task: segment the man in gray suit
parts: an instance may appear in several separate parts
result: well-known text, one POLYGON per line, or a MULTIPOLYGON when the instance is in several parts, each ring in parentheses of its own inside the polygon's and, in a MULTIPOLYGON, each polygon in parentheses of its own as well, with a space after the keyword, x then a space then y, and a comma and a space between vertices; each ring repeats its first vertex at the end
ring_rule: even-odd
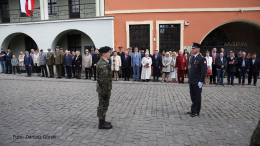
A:
POLYGON ((46 55, 41 48, 40 52, 39 57, 40 55, 40 61, 42 76, 40 77, 44 77, 46 75, 47 78, 48 76, 48 74, 46 66, 46 55))

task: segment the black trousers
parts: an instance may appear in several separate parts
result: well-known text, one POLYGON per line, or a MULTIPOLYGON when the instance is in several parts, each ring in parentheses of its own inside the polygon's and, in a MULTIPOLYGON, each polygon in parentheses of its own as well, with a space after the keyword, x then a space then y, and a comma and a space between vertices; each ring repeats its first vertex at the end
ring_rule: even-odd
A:
POLYGON ((254 73, 253 72, 249 72, 248 77, 248 84, 251 84, 252 80, 252 76, 254 76, 254 84, 258 83, 257 82, 257 78, 258 72, 254 73))
POLYGON ((157 79, 157 81, 160 75, 160 71, 159 67, 153 67, 153 77, 154 81, 156 76, 157 79))
POLYGON ((92 73, 92 69, 90 68, 85 68, 85 71, 86 79, 88 79, 88 76, 91 80, 92 73))
POLYGON ((66 66, 67 77, 70 78, 72 77, 71 72, 71 67, 70 66, 66 66))
POLYGON ((190 95, 192 103, 191 108, 191 112, 197 113, 198 114, 200 113, 201 105, 201 98, 202 88, 198 88, 200 87, 196 84, 189 84, 190 91, 190 95))
POLYGON ((42 76, 44 76, 48 77, 48 74, 46 65, 41 65, 41 68, 42 76))
POLYGON ((210 82, 213 82, 211 81, 216 82, 216 77, 217 73, 216 68, 216 63, 214 66, 212 63, 212 75, 210 77, 210 82))
POLYGON ((31 64, 31 73, 35 73, 35 68, 33 62, 31 64))
POLYGON ((36 64, 35 62, 34 71, 35 69, 36 73, 40 74, 38 73, 41 73, 41 66, 38 66, 37 62, 36 64))
POLYGON ((6 60, 6 73, 10 72, 8 73, 12 74, 12 67, 11 60, 6 60), (9 72, 9 70, 10 70, 10 71, 9 72))
POLYGON ((124 74, 124 79, 127 80, 125 79, 129 80, 130 70, 130 68, 123 68, 123 70, 122 70, 124 74))
POLYGON ((75 77, 75 69, 74 65, 72 65, 72 69, 73 77, 75 77))
POLYGON ((94 79, 96 79, 96 66, 92 66, 94 74, 94 79))

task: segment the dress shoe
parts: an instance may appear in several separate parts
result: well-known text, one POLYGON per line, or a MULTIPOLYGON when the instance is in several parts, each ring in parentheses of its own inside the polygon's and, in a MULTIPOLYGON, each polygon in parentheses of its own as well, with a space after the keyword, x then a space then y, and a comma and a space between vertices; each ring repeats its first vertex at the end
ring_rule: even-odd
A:
POLYGON ((234 84, 230 84, 233 86, 234 86, 234 84))
POLYGON ((152 81, 155 82, 155 80, 152 81))
POLYGON ((190 117, 195 117, 200 115, 198 113, 194 113, 190 115, 192 116, 190 117))
POLYGON ((228 82, 227 85, 230 85, 228 82))
POLYGON ((195 112, 190 111, 185 114, 193 114, 195 112))
POLYGON ((159 82, 159 80, 156 81, 159 82))
POLYGON ((251 83, 248 83, 248 85, 251 85, 251 83))
POLYGON ((212 82, 208 83, 211 84, 212 84, 212 82))
POLYGON ((95 81, 96 81, 96 79, 92 80, 95 81))
POLYGON ((224 84, 221 85, 226 86, 224 84))
POLYGON ((255 83, 254 86, 257 86, 255 83))
POLYGON ((132 81, 135 82, 135 80, 132 81))
POLYGON ((129 79, 126 80, 129 81, 129 79))
POLYGON ((126 81, 126 79, 123 80, 126 81))
POLYGON ((136 80, 139 82, 140 82, 140 80, 136 80))

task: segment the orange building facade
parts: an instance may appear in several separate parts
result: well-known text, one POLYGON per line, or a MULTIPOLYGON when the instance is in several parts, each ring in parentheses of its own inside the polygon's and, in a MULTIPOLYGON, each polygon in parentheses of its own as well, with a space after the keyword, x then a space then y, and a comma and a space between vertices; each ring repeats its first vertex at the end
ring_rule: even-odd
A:
POLYGON ((159 0, 161 1, 153 0, 119 0, 105 0, 105 16, 114 16, 114 47, 117 52, 121 46, 124 52, 129 47, 137 47, 140 49, 149 49, 152 55, 155 49, 170 51, 177 51, 185 49, 190 50, 192 42, 197 42, 202 44, 201 52, 210 51, 214 46, 219 50, 223 47, 227 51, 232 50, 236 52, 239 50, 243 50, 247 52, 255 52, 260 55, 260 0, 217 0, 199 0, 195 1, 187 0, 159 0))

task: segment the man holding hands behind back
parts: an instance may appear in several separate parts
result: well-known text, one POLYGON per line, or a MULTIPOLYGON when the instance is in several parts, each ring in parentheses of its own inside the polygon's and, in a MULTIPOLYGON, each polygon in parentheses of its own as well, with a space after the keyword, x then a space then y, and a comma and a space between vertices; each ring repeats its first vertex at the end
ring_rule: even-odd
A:
POLYGON ((110 129, 113 127, 110 122, 106 122, 105 120, 106 116, 106 113, 108 109, 112 86, 112 74, 111 67, 109 63, 110 54, 109 49, 110 51, 110 47, 101 47, 99 51, 101 59, 97 62, 96 66, 97 76, 97 89, 96 91, 98 92, 99 104, 97 110, 97 115, 99 119, 99 129, 110 129))
POLYGON ((192 99, 191 111, 187 112, 187 114, 190 114, 192 118, 193 117, 199 116, 201 107, 201 96, 203 83, 205 82, 205 78, 207 70, 207 65, 206 58, 200 55, 200 49, 201 45, 197 43, 193 43, 192 50, 194 55, 190 58, 190 66, 191 66, 189 71, 188 80, 190 91, 191 101, 192 99))

